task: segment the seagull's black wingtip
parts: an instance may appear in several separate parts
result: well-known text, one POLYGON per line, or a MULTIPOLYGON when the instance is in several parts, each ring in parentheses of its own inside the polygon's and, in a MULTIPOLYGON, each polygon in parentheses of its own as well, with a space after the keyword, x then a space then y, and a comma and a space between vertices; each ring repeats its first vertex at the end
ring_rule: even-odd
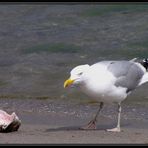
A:
POLYGON ((144 58, 141 63, 146 69, 147 71, 148 67, 148 58, 144 58))

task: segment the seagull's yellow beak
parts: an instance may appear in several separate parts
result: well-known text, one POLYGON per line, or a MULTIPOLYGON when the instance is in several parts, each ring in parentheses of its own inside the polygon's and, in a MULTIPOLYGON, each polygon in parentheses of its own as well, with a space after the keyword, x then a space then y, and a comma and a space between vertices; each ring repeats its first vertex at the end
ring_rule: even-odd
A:
POLYGON ((70 85, 75 81, 73 80, 69 78, 70 79, 67 79, 64 83, 64 88, 68 87, 70 85))

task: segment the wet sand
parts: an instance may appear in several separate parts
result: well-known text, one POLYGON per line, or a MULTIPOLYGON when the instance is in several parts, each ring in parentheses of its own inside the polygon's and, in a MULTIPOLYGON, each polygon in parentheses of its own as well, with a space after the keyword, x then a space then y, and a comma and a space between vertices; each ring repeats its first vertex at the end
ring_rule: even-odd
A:
MULTIPOLYGON (((124 127, 122 132, 118 133, 110 133, 103 130, 89 131, 83 131, 76 129, 67 129, 67 127, 56 127, 48 125, 41 125, 27 124, 23 124, 19 131, 14 133, 0 134, 1 139, 0 142, 2 144, 15 144, 13 143, 22 144, 135 144, 139 143, 142 144, 146 144, 148 143, 147 134, 148 136, 148 131, 141 128, 134 128, 130 128, 124 127)), ((142 125, 140 124, 139 123, 139 127, 142 125)))
MULTIPOLYGON (((75 104, 65 105, 60 103, 55 105, 51 101, 45 100, 31 100, 25 100, 27 101, 21 100, 4 100, 8 104, 3 108, 9 112, 15 111, 20 118, 22 122, 22 124, 17 132, 7 133, 0 133, 0 144, 138 144, 136 143, 144 144, 148 144, 148 120, 146 116, 146 106, 142 105, 136 106, 139 104, 127 106, 125 103, 123 106, 123 110, 121 123, 122 131, 119 133, 108 132, 104 129, 114 127, 116 123, 116 116, 114 106, 107 105, 102 113, 98 119, 98 125, 97 130, 80 130, 79 128, 84 125, 91 119, 95 112, 97 108, 97 104, 88 104, 90 105, 82 104, 75 104), (27 104, 28 108, 31 105, 30 111, 29 109, 25 110, 27 104), (24 108, 19 105, 19 103, 23 104, 24 108), (18 104, 18 108, 14 106, 18 104), (55 106, 51 109, 51 106, 55 106)), ((3 102, 1 102, 2 107, 3 102)))

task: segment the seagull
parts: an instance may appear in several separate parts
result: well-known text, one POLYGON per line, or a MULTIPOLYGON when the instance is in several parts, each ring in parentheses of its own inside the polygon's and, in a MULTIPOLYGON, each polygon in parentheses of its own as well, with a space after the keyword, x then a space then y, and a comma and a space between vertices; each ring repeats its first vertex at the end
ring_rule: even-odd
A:
POLYGON ((81 128, 84 129, 96 129, 97 118, 99 114, 103 107, 104 103, 117 103, 118 105, 118 116, 117 125, 116 127, 111 129, 107 129, 107 131, 118 132, 122 131, 121 130, 120 126, 121 112, 121 102, 126 99, 129 94, 139 86, 147 82, 148 80, 148 71, 147 73, 148 65, 148 59, 144 59, 140 61, 137 61, 137 58, 135 58, 131 60, 116 60, 112 61, 106 60, 98 62, 92 65, 84 64, 86 65, 81 65, 77 66, 71 70, 70 74, 70 78, 65 81, 64 84, 64 88, 65 88, 72 85, 77 87, 84 93, 98 102, 99 102, 99 108, 93 119, 86 125, 81 128))

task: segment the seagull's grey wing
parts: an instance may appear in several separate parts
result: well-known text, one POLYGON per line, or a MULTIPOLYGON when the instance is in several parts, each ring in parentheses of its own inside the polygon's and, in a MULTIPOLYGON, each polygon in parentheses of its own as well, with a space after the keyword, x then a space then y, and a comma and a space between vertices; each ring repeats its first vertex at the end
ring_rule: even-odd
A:
POLYGON ((134 62, 124 61, 113 61, 108 65, 108 69, 117 79, 115 83, 115 85, 118 87, 119 86, 127 88, 127 92, 128 92, 136 88, 140 81, 144 73, 141 68, 137 66, 134 62))

